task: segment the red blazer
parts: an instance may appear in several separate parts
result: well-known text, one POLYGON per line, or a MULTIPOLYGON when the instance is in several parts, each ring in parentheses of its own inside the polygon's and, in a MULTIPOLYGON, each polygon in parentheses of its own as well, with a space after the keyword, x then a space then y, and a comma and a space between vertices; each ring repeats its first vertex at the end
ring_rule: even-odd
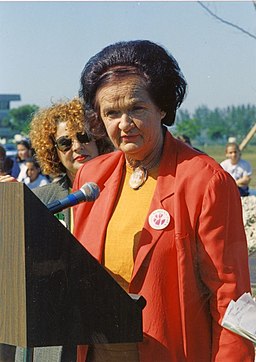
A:
MULTIPOLYGON (((156 230, 150 227, 147 216, 141 235, 129 292, 142 295, 148 303, 143 311, 143 322, 144 342, 139 344, 140 362, 180 362, 184 361, 195 362, 254 362, 254 349, 251 342, 221 327, 220 323, 231 299, 235 300, 245 292, 250 291, 247 244, 243 224, 240 197, 234 180, 210 157, 200 153, 174 138, 167 131, 156 187, 148 214, 157 209, 165 209, 172 219, 164 230, 156 230)), ((93 203, 80 204, 75 209, 75 223, 74 234, 89 252, 101 263, 103 253, 106 228, 111 216, 125 164, 124 153, 117 151, 110 154, 100 156, 88 162, 78 171, 73 190, 79 189, 85 182, 95 181, 101 189, 100 197, 93 203)), ((82 347, 78 354, 78 361, 85 361, 85 356, 82 347)))

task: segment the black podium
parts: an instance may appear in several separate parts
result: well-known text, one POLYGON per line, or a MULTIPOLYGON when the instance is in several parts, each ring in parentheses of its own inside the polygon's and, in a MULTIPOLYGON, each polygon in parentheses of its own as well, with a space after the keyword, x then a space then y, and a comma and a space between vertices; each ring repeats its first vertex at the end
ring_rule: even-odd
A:
POLYGON ((128 295, 74 237, 23 183, 0 183, 0 306, 0 343, 30 348, 34 347, 84 344, 137 342, 142 340, 142 310, 145 305, 145 300, 141 297, 128 295))

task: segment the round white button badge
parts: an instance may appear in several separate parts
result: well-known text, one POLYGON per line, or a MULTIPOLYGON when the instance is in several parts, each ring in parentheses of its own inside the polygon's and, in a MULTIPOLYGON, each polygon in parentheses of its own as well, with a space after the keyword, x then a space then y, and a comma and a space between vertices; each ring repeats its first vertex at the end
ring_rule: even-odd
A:
POLYGON ((168 212, 166 210, 162 209, 156 209, 158 210, 154 210, 149 216, 149 224, 153 229, 157 230, 161 230, 167 227, 170 222, 170 216, 168 212))

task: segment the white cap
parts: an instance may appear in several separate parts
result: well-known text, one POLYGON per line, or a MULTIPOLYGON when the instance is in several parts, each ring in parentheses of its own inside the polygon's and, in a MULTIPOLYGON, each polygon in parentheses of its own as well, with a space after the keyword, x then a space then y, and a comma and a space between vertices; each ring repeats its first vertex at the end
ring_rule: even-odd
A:
POLYGON ((228 139, 228 143, 236 143, 236 137, 229 137, 228 139))

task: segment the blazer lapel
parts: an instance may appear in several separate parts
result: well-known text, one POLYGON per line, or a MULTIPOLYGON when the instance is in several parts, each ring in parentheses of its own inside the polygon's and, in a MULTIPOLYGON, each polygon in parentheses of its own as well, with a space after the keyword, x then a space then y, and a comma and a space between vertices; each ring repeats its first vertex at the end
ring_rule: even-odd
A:
POLYGON ((92 206, 92 215, 96 215, 97 219, 91 216, 85 222, 86 248, 100 263, 103 255, 105 238, 107 225, 112 213, 118 192, 122 176, 125 159, 121 152, 116 152, 116 157, 113 163, 113 158, 104 164, 105 170, 101 170, 100 174, 104 176, 97 178, 97 171, 93 181, 97 183, 100 186, 101 190, 99 198, 92 206), (108 173, 112 174, 110 178, 106 177, 108 173))
MULTIPOLYGON (((158 209, 163 209, 169 213, 172 221, 173 217, 170 205, 170 198, 174 195, 175 185, 175 177, 177 161, 177 147, 176 142, 168 131, 166 135, 162 158, 160 164, 156 187, 147 217, 145 221, 140 240, 137 254, 135 260, 132 280, 134 279, 149 252, 165 231, 165 229, 160 230, 156 230, 151 227, 148 222, 150 213, 158 209)), ((170 223, 167 228, 171 227, 170 223)))

